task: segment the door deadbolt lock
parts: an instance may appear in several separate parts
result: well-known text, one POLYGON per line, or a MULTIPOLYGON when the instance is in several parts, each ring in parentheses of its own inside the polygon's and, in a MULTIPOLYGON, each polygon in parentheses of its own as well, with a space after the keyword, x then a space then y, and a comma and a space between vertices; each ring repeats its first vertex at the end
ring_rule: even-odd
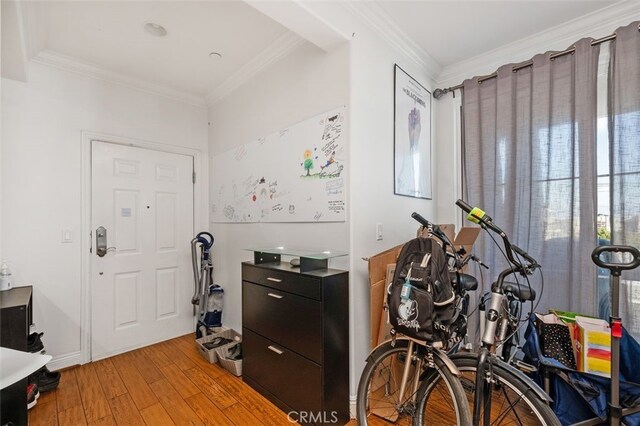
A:
POLYGON ((107 230, 102 225, 96 229, 96 254, 100 257, 104 257, 109 250, 115 250, 115 247, 107 247, 107 230))

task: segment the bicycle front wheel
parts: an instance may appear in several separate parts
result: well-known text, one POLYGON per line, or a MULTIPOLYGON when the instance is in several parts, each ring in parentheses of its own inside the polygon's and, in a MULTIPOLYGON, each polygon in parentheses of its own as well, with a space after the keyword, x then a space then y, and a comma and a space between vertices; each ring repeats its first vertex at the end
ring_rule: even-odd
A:
POLYGON ((460 382, 436 356, 433 361, 433 368, 429 368, 425 358, 426 348, 415 344, 412 353, 408 353, 409 341, 404 339, 398 339, 393 347, 390 341, 376 349, 368 358, 359 382, 357 400, 357 419, 360 426, 385 424, 406 425, 416 424, 447 425, 465 426, 470 424, 470 416, 464 390, 460 382), (416 418, 416 395, 421 381, 431 383, 429 408, 425 408, 427 417, 416 418), (400 395, 401 385, 407 359, 409 360, 407 379, 404 394, 400 395))
MULTIPOLYGON (((514 425, 527 426, 561 426, 560 422, 548 404, 539 397, 531 388, 534 383, 526 383, 508 370, 495 363, 492 367, 494 384, 491 396, 491 405, 490 424, 498 426, 514 425)), ((462 374, 460 381, 466 393, 466 397, 472 410, 474 402, 475 382, 477 363, 477 357, 471 357, 466 354, 462 357, 458 354, 450 357, 462 374)), ((424 383, 418 393, 416 412, 425 412, 425 417, 431 410, 428 406, 430 402, 429 395, 430 391, 424 383)))

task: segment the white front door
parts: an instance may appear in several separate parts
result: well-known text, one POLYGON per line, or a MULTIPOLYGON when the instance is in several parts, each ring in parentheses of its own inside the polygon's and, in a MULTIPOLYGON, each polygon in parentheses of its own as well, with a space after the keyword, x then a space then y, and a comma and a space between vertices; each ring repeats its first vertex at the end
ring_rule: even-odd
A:
POLYGON ((91 319, 91 359, 95 360, 193 331, 193 316, 190 302, 193 290, 193 280, 191 276, 190 241, 194 236, 193 215, 193 157, 189 156, 97 141, 92 141, 92 246, 91 319), (105 227, 108 251, 100 257, 96 241, 98 227, 105 227))

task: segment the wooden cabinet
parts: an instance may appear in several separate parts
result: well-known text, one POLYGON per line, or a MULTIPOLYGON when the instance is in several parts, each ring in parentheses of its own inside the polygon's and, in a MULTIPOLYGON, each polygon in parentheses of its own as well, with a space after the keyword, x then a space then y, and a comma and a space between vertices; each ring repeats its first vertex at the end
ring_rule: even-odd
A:
POLYGON ((260 264, 245 261, 242 265, 243 370, 243 380, 301 423, 328 424, 343 424, 349 422, 349 352, 348 271, 321 269, 300 273, 288 264, 279 262, 260 264))

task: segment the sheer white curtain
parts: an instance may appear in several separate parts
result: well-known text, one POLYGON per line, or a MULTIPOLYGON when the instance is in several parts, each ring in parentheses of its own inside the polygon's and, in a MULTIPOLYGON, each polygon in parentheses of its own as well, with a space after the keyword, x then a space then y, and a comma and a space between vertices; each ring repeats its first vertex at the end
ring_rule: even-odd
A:
MULTIPOLYGON (((553 307, 595 314, 595 291, 596 269, 590 259, 590 254, 596 244, 596 158, 598 46, 591 47, 591 39, 582 39, 575 44, 575 53, 552 58, 552 51, 533 57, 533 66, 514 71, 512 63, 501 67, 496 78, 481 82, 476 78, 465 81, 463 95, 464 165, 465 196, 470 204, 483 207, 512 238, 513 242, 526 250, 544 266, 544 292, 539 299, 538 312, 553 307)), ((478 248, 481 256, 491 268, 484 287, 486 291, 506 262, 489 238, 484 236, 478 248)), ((537 276, 531 283, 540 294, 540 280, 537 276)))

